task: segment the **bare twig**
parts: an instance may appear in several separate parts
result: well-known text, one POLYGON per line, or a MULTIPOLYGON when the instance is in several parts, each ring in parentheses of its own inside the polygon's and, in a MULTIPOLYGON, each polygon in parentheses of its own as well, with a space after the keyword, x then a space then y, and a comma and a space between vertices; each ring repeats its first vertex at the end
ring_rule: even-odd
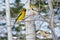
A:
POLYGON ((42 17, 48 24, 49 22, 49 20, 45 17, 40 14, 40 11, 32 10, 38 12, 38 16, 39 14, 41 18, 42 17))
POLYGON ((40 21, 47 22, 45 21, 40 19, 38 20, 31 20, 26 21, 24 20, 19 22, 29 22, 36 21, 40 21))

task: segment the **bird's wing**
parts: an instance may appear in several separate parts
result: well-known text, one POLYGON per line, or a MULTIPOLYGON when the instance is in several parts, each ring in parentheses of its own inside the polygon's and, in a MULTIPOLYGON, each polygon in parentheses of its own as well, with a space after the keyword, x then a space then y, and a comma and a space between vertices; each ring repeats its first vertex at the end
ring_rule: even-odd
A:
POLYGON ((22 14, 22 12, 20 12, 20 13, 16 19, 15 22, 15 24, 18 19, 22 14))

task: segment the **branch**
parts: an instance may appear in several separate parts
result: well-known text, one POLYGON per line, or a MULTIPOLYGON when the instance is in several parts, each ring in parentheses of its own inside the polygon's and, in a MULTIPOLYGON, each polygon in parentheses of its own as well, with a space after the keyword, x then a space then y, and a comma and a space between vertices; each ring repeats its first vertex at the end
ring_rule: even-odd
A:
POLYGON ((40 19, 38 20, 29 20, 27 21, 23 20, 19 22, 28 22, 37 21, 41 21, 45 22, 45 21, 40 19))
POLYGON ((32 10, 38 12, 38 15, 44 19, 47 23, 49 23, 49 19, 48 19, 40 14, 40 11, 32 10))

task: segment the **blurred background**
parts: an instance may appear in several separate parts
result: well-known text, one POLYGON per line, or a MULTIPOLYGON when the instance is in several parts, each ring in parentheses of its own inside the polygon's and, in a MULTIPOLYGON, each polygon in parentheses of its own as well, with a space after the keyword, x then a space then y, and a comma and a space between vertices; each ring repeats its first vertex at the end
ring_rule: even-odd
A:
MULTIPOLYGON (((19 12, 19 13, 25 3, 26 0, 9 0, 9 3, 10 3, 10 18, 12 19, 10 21, 11 22, 11 29, 12 31, 11 32, 12 33, 12 38, 13 40, 28 40, 29 38, 30 40, 54 40, 54 38, 57 38, 57 40, 60 40, 60 0, 50 0, 52 5, 52 8, 51 8, 51 5, 49 6, 49 4, 50 2, 48 0, 30 0, 31 5, 32 4, 35 5, 36 9, 39 11, 40 11, 39 14, 38 14, 38 12, 37 13, 38 15, 33 15, 34 20, 31 20, 30 22, 27 22, 27 21, 22 21, 22 22, 18 23, 15 24, 15 27, 13 27, 14 22, 19 12), (29 33, 31 36, 28 35, 29 33), (54 15, 54 16, 51 16, 51 15, 54 15), (52 18, 53 18, 53 21, 52 21, 52 18), (51 23, 53 24, 51 25, 51 23), (28 27, 25 27, 28 26, 28 27), (52 11, 52 10, 54 10, 52 11), (51 13, 53 13, 51 14, 51 13), (32 22, 34 22, 32 23, 32 22), (27 23, 29 23, 27 24, 27 23), (31 30, 33 30, 31 31, 31 30), (26 32, 28 32, 26 33, 26 32), (56 36, 54 37, 54 36, 56 36), (52 17, 52 18, 51 18, 52 17), (54 17, 54 18, 53 18, 54 17), (51 21, 52 21, 52 22, 51 21), (29 27, 30 26, 30 27, 29 27), (29 28, 28 27, 29 27, 29 28), (28 29, 29 29, 29 30, 28 29), (28 30, 28 31, 27 30, 28 30), (31 37, 32 37, 32 38, 31 37), (28 38, 28 39, 27 39, 28 38), (31 39, 30 38, 31 38, 31 39)), ((7 35, 8 35, 7 27, 6 24, 7 22, 6 22, 6 12, 5 12, 6 7, 5 7, 5 0, 0 0, 0 40, 8 40, 8 36, 7 35)), ((7 5, 8 6, 8 5, 7 5)), ((31 19, 31 18, 30 18, 31 19)))

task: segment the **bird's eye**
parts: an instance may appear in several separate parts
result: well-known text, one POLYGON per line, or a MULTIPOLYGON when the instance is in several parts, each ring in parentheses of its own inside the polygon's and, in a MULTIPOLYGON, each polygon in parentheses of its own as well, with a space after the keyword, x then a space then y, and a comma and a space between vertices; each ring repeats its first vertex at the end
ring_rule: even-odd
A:
POLYGON ((35 10, 35 8, 32 8, 32 10, 35 10))
POLYGON ((26 10, 27 9, 23 10, 26 11, 26 10))

